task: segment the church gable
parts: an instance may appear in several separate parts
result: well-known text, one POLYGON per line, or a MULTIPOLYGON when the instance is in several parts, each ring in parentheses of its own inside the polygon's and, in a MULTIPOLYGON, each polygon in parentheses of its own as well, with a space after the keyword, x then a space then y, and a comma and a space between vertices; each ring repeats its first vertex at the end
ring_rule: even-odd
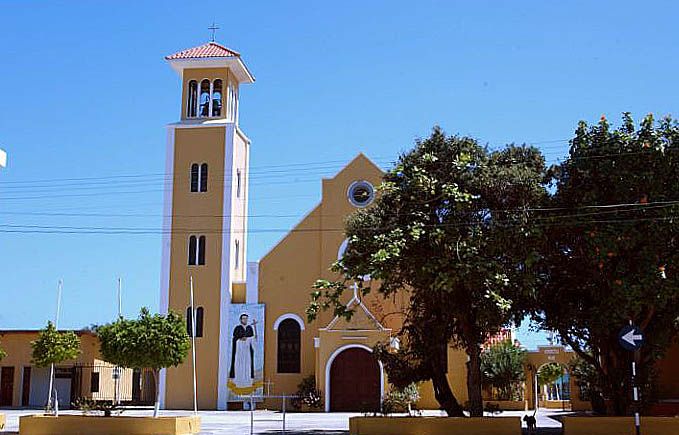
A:
POLYGON ((371 330, 382 331, 385 329, 365 305, 361 302, 356 294, 356 290, 354 290, 354 296, 351 301, 346 305, 348 309, 353 310, 353 314, 349 320, 343 317, 337 316, 330 322, 326 328, 329 331, 365 330, 371 330))

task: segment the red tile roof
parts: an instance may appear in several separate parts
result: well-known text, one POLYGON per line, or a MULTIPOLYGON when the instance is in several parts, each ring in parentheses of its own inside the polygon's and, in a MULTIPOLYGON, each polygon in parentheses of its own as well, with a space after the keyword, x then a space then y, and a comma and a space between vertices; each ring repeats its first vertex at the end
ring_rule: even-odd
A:
POLYGON ((185 59, 205 58, 224 57, 240 57, 239 53, 215 42, 210 42, 200 46, 184 50, 174 54, 165 57, 166 60, 185 59))

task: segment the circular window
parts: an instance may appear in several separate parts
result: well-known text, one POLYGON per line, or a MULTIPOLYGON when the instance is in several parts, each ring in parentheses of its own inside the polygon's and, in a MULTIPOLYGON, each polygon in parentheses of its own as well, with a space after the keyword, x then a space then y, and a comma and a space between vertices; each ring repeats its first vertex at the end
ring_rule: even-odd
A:
POLYGON ((364 207, 368 205, 373 201, 374 197, 374 188, 369 182, 365 181, 356 181, 349 186, 348 193, 348 198, 351 203, 355 206, 360 207, 364 207))

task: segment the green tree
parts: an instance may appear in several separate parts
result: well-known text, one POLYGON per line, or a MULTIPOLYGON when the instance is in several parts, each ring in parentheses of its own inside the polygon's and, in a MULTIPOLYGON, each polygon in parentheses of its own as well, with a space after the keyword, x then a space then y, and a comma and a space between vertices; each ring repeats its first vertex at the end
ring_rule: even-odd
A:
POLYGON ((59 332, 51 321, 48 321, 47 326, 39 332, 39 336, 36 340, 31 342, 32 352, 32 363, 38 367, 50 367, 50 376, 47 403, 48 408, 52 408, 52 394, 54 374, 54 365, 77 358, 80 353, 80 340, 76 334, 72 331, 64 332, 59 332))
POLYGON ((483 376, 483 382, 484 386, 492 387, 498 391, 498 400, 521 400, 521 384, 525 379, 525 371, 526 351, 513 344, 511 340, 505 340, 501 342, 491 346, 484 351, 481 356, 481 369, 483 376))
POLYGON ((0 360, 1 362, 3 358, 4 359, 7 355, 3 348, 0 345, 0 360))
POLYGON ((564 373, 564 368, 560 365, 556 363, 548 363, 540 368, 538 372, 538 385, 550 385, 554 383, 562 377, 564 373))
MULTIPOLYGON (((679 315, 679 227, 676 222, 679 211, 679 125, 669 117, 657 123, 650 114, 637 127, 629 114, 624 113, 621 127, 613 129, 604 117, 593 127, 581 121, 571 142, 569 157, 556 168, 556 192, 552 200, 552 211, 533 222, 545 230, 540 273, 546 282, 540 287, 538 319, 545 329, 558 331, 562 340, 595 369, 603 397, 609 405, 608 413, 623 415, 630 412, 631 389, 629 372, 633 354, 623 349, 618 342, 618 332, 631 322, 639 326, 646 340, 638 356, 638 383, 643 386, 651 385, 654 364, 663 354, 676 334, 679 315)), ((642 398, 650 392, 642 388, 642 398)))
POLYGON ((46 327, 39 332, 38 339, 31 342, 32 350, 32 363, 38 367, 48 367, 53 364, 57 364, 77 358, 80 353, 80 339, 73 331, 59 332, 50 320, 46 327))
POLYGON ((167 315, 151 314, 147 308, 142 308, 139 317, 135 319, 128 319, 120 318, 114 322, 98 327, 97 334, 99 339, 102 358, 109 363, 126 368, 139 369, 147 368, 153 371, 156 389, 156 400, 154 412, 154 416, 158 416, 160 391, 159 385, 161 369, 180 365, 185 359, 190 349, 190 342, 183 317, 171 311, 167 315))
MULTIPOLYGON (((467 382, 471 416, 483 415, 480 362, 481 346, 489 336, 511 320, 521 318, 528 306, 523 304, 525 293, 532 293, 531 277, 526 274, 524 239, 533 236, 526 224, 531 208, 545 200, 545 165, 543 156, 535 148, 512 146, 492 153, 469 137, 446 136, 437 126, 428 139, 418 141, 413 149, 399 157, 397 164, 385 174, 374 205, 353 214, 347 222, 346 231, 349 241, 344 257, 333 268, 345 277, 339 282, 318 281, 308 312, 312 320, 320 309, 333 307, 336 314, 346 314, 341 297, 349 281, 363 283, 362 276, 369 275, 379 284, 377 291, 385 297, 407 290, 410 297, 404 325, 401 331, 403 349, 394 355, 376 349, 386 367, 391 381, 397 379, 402 388, 411 383, 431 379, 437 400, 449 415, 464 415, 451 390, 446 375, 447 343, 464 349, 468 356, 467 382)), ((363 295, 372 289, 361 284, 363 295)))
POLYGON ((605 414, 606 410, 602 392, 603 390, 600 384, 600 378, 595 366, 576 355, 569 364, 569 371, 575 383, 579 390, 579 399, 585 401, 590 401, 592 405, 592 410, 598 414, 605 414))

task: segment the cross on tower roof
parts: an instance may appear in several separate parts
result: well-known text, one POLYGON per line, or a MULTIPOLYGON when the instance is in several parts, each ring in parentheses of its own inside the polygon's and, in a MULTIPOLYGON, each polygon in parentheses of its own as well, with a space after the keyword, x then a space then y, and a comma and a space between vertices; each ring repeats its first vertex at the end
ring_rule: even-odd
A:
POLYGON ((213 21, 212 25, 209 27, 207 28, 212 31, 211 36, 211 41, 214 42, 215 42, 215 38, 216 30, 218 30, 221 28, 213 21))

